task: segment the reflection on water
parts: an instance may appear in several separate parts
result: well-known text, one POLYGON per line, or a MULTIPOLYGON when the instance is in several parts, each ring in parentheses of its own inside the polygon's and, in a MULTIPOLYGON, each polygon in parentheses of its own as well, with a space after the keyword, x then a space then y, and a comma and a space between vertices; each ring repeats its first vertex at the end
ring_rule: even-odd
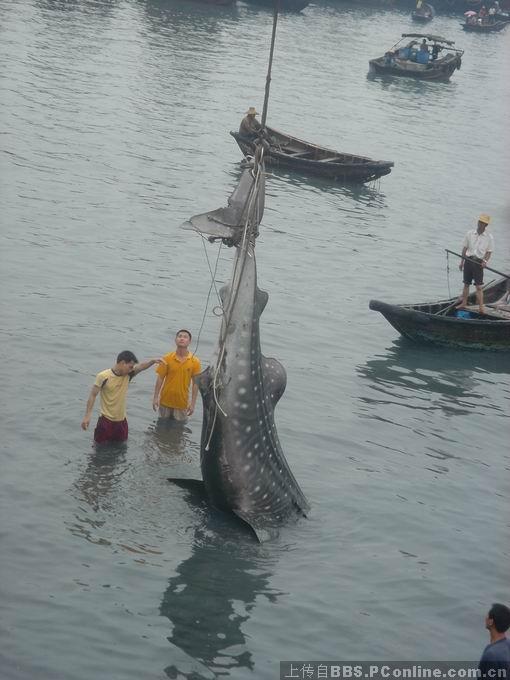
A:
POLYGON ((427 411, 440 410, 451 416, 468 415, 475 411, 483 412, 496 409, 502 413, 501 407, 488 401, 486 395, 488 376, 491 384, 495 382, 495 375, 500 374, 507 375, 510 371, 509 363, 497 355, 484 352, 460 352, 453 349, 443 349, 438 352, 398 338, 384 355, 370 360, 356 368, 358 375, 369 381, 368 387, 377 393, 377 397, 369 396, 364 391, 359 400, 369 407, 393 400, 395 404, 406 408, 427 411))
POLYGON ((126 461, 127 443, 96 445, 89 457, 87 467, 75 484, 80 494, 94 512, 104 509, 110 510, 112 506, 111 497, 116 488, 120 484, 122 476, 129 467, 126 461))
POLYGON ((189 660, 176 662, 164 670, 170 678, 183 677, 195 680, 227 676, 236 677, 236 669, 243 668, 253 670, 255 665, 242 626, 249 619, 257 597, 262 594, 272 602, 281 594, 270 588, 271 566, 274 561, 264 555, 264 548, 254 543, 249 530, 244 528, 224 513, 211 513, 206 506, 193 501, 202 526, 195 530, 191 556, 177 567, 177 574, 170 579, 160 606, 160 613, 169 619, 173 627, 168 640, 186 654, 189 660), (198 671, 196 661, 204 665, 198 671))
POLYGON ((147 459, 153 462, 160 462, 164 463, 173 462, 184 462, 191 463, 190 451, 194 448, 191 437, 192 431, 189 426, 171 419, 164 419, 158 418, 157 422, 148 429, 148 434, 144 448, 146 452, 147 459))
MULTIPOLYGON (((336 182, 331 179, 311 176, 297 172, 289 172, 282 168, 268 167, 268 192, 271 193, 271 181, 281 191, 280 185, 283 181, 290 186, 289 190, 317 194, 328 194, 335 196, 348 198, 356 202, 360 201, 360 206, 373 206, 381 209, 385 207, 385 196, 381 189, 382 178, 366 184, 344 182, 336 182)), ((346 149, 339 152, 348 152, 346 149)))

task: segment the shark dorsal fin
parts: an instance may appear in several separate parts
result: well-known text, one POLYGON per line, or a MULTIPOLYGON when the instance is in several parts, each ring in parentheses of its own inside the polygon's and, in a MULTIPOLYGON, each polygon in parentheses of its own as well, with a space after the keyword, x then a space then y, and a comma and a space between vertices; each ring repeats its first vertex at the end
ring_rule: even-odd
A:
POLYGON ((279 361, 273 358, 267 358, 262 355, 261 360, 264 388, 274 407, 282 396, 285 390, 287 381, 287 377, 285 369, 279 361))

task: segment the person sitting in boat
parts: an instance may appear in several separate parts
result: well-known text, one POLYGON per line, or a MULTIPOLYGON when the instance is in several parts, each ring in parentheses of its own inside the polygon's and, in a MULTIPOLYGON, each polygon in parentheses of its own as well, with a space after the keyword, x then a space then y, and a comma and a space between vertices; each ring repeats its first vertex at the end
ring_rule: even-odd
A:
POLYGON ((395 60, 395 54, 394 52, 390 50, 385 53, 384 58, 384 64, 388 66, 390 66, 394 64, 395 60))
POLYGON ((488 14, 487 9, 485 5, 484 6, 483 4, 478 13, 478 17, 483 20, 487 15, 488 14))
POLYGON ((248 111, 247 111, 245 116, 242 120, 239 129, 239 134, 246 139, 253 140, 258 137, 262 128, 260 122, 256 120, 256 116, 259 115, 256 111, 255 107, 249 107, 248 111))
POLYGON ((432 47, 432 60, 436 60, 437 59, 440 52, 443 48, 439 45, 440 44, 434 43, 432 47))

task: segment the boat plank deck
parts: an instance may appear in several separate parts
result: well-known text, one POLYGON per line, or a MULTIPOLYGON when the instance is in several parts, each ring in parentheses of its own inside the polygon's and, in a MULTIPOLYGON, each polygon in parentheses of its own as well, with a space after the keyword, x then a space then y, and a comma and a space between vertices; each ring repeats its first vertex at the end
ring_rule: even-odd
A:
MULTIPOLYGON (((503 309, 498 309, 493 307, 489 305, 485 305, 486 313, 487 316, 496 317, 499 319, 510 320, 510 312, 503 309)), ((468 311, 478 313, 479 309, 477 305, 469 305, 464 308, 468 311)))

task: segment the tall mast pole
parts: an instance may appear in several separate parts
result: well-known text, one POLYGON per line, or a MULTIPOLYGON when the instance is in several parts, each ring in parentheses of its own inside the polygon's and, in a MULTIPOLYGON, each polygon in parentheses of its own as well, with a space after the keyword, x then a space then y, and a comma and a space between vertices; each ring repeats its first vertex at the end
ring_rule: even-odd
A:
POLYGON ((273 23, 270 53, 268 69, 266 78, 265 95, 261 123, 261 124, 264 129, 266 122, 270 87, 271 77, 271 73, 273 58, 277 24, 280 0, 274 0, 274 4, 273 23))

